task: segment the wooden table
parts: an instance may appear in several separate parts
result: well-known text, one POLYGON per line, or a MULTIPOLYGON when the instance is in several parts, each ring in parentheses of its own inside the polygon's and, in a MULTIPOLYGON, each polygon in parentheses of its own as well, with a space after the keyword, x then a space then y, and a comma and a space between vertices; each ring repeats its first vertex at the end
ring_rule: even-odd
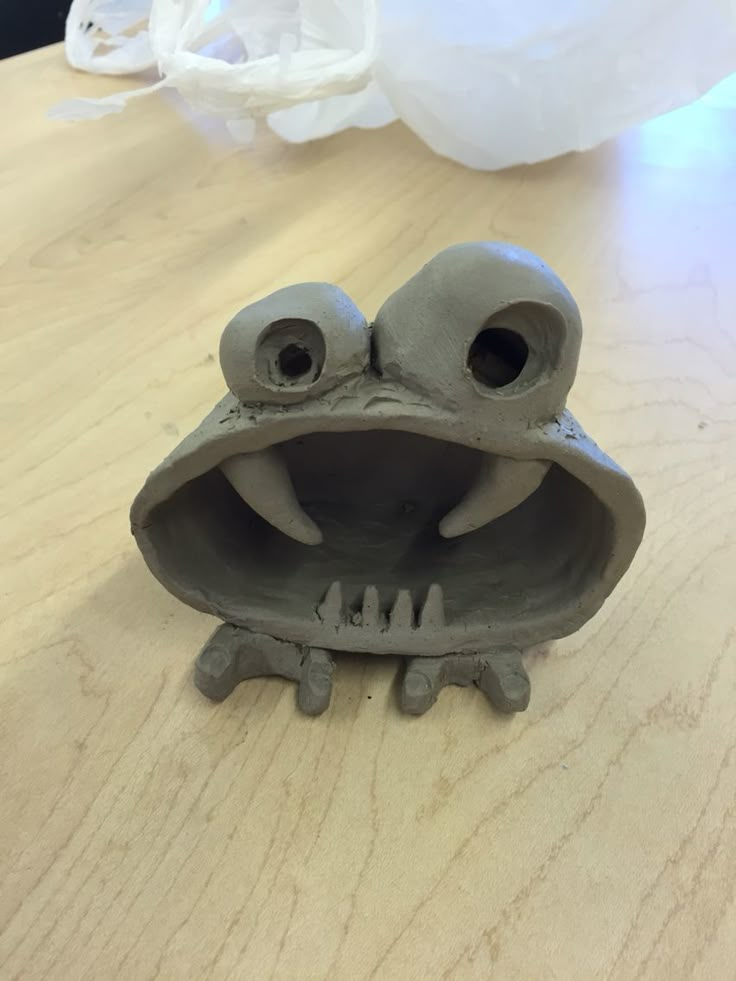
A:
POLYGON ((400 125, 292 148, 263 133, 252 150, 234 151, 213 126, 187 120, 181 107, 155 96, 100 122, 72 126, 46 121, 45 109, 63 96, 112 92, 128 81, 75 76, 55 47, 0 64, 5 109, 0 166, 3 466, 0 871, 2 979, 440 979, 732 979, 736 962, 736 575, 736 99, 717 98, 635 131, 593 152, 497 174, 474 173, 434 155, 400 125), (629 574, 600 614, 579 634, 526 658, 534 692, 526 715, 502 718, 474 690, 447 689, 429 714, 415 720, 397 711, 394 659, 347 658, 339 663, 332 707, 317 720, 296 712, 293 686, 275 679, 246 683, 222 706, 209 703, 191 685, 191 662, 214 622, 174 600, 151 578, 129 536, 127 508, 144 477, 225 391, 216 356, 220 331, 233 310, 283 284, 315 278, 338 282, 371 316, 388 293, 450 241, 508 239, 541 253, 566 280, 581 306, 587 333, 571 410, 638 482, 649 508, 648 534, 629 574))

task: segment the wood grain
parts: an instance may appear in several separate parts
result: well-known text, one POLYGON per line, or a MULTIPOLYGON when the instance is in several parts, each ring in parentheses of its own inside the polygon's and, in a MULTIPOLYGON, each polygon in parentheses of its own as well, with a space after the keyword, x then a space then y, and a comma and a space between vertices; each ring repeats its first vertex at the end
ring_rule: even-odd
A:
POLYGON ((45 120, 46 107, 69 94, 110 92, 129 83, 74 75, 54 47, 0 64, 6 118, 0 158, 1 269, 2 573, 0 876, 0 975, 4 979, 514 979, 732 979, 736 962, 736 540, 736 145, 733 102, 713 100, 644 127, 594 152, 498 174, 474 173, 434 156, 401 126, 290 148, 263 132, 252 150, 234 150, 219 131, 162 98, 143 99, 120 116, 74 127, 45 120), (126 508, 145 475, 208 410, 224 390, 215 351, 229 314, 252 299, 295 280, 324 279, 338 283, 371 315, 389 292, 450 241, 505 238, 541 253, 565 279, 581 304, 586 332, 571 408, 602 445, 634 475, 648 503, 649 530, 631 571, 599 616, 576 636, 526 657, 534 692, 526 715, 501 719, 473 690, 448 689, 430 714, 414 720, 398 713, 393 659, 345 658, 338 665, 332 708, 316 721, 296 713, 293 688, 274 679, 247 683, 220 707, 206 702, 191 685, 191 662, 213 623, 173 600, 150 577, 129 536, 126 508))

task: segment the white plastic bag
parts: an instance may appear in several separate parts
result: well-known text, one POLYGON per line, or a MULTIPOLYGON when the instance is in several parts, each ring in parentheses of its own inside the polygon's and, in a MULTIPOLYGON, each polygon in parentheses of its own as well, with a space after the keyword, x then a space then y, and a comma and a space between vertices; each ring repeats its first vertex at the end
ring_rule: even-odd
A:
POLYGON ((691 101, 736 69, 736 17, 732 0, 519 0, 215 0, 74 0, 67 23, 66 48, 69 63, 83 70, 111 74, 134 73, 156 67, 162 79, 154 85, 96 100, 71 99, 52 110, 56 118, 87 118, 122 109, 129 98, 172 85, 197 109, 222 116, 236 137, 250 135, 253 118, 266 116, 272 128, 289 141, 305 141, 351 126, 381 126, 399 116, 437 152, 474 167, 492 169, 590 147, 635 124, 691 101))

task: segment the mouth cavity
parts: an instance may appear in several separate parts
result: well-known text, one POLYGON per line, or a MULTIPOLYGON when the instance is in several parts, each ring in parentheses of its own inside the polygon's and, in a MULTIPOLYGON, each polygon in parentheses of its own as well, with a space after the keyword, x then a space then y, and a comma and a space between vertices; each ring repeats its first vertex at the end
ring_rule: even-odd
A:
MULTIPOLYGON (((305 545, 318 545, 323 543, 323 535, 319 527, 305 511, 295 491, 284 453, 277 445, 263 450, 231 457, 221 464, 220 469, 240 496, 254 511, 282 533, 305 545)), ((521 461, 485 454, 464 495, 439 522, 438 531, 443 538, 455 538, 482 527, 518 506, 538 488, 549 468, 547 461, 521 461)), ((391 460, 382 462, 390 467, 391 460)))
POLYGON ((597 582, 609 553, 610 512, 587 486, 557 464, 512 462, 463 445, 400 430, 307 433, 260 452, 235 456, 179 487, 151 512, 148 532, 163 576, 194 603, 232 622, 277 624, 302 618, 329 626, 370 627, 395 631, 449 628, 460 631, 485 625, 490 636, 512 634, 527 617, 560 615, 561 622, 586 589, 597 582))

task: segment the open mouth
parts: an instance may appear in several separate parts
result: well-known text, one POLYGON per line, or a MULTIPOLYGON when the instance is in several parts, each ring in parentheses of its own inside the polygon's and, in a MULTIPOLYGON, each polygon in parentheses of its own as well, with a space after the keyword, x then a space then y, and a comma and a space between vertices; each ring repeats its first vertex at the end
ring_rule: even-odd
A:
POLYGON ((372 430, 343 432, 314 432, 280 443, 276 460, 268 453, 255 463, 262 475, 236 491, 238 476, 228 472, 228 461, 183 485, 151 512, 149 530, 161 564, 175 576, 182 592, 198 593, 214 608, 235 620, 230 611, 252 608, 278 617, 320 619, 382 629, 464 624, 511 625, 520 617, 564 609, 598 578, 610 551, 608 511, 588 487, 558 465, 545 466, 523 502, 489 523, 481 523, 484 507, 494 507, 491 489, 484 491, 484 475, 495 458, 473 447, 403 431, 372 430))

